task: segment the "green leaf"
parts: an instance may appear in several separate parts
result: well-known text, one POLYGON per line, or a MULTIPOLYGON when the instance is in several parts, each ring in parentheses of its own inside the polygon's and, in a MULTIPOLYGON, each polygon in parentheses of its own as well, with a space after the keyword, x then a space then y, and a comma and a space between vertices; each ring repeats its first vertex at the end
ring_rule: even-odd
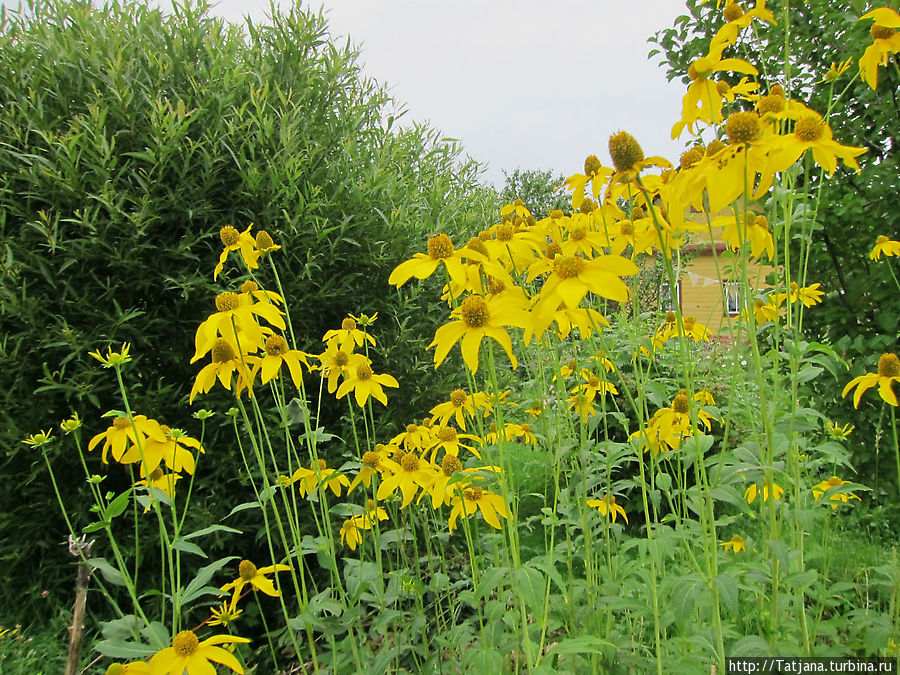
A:
POLYGON ((544 599, 546 588, 546 583, 542 574, 536 569, 529 567, 522 567, 513 571, 513 578, 514 590, 521 595, 526 605, 532 611, 536 614, 543 614, 544 599))
POLYGON ((114 585, 125 586, 127 585, 126 579, 119 569, 110 564, 105 558, 98 557, 96 558, 90 558, 88 561, 93 568, 99 571, 106 581, 114 585))
POLYGON ((159 650, 144 643, 115 639, 117 640, 103 640, 96 644, 95 649, 108 658, 128 660, 143 660, 159 650))
POLYGON ((258 501, 253 501, 251 502, 245 502, 238 505, 231 509, 231 510, 226 517, 227 518, 239 512, 250 509, 257 509, 261 507, 258 501))
POLYGON ((737 615, 739 611, 738 598, 738 585, 736 579, 724 571, 717 576, 713 580, 718 592, 719 598, 732 613, 737 615))
POLYGON ((242 534, 242 530, 221 525, 211 525, 181 537, 182 540, 188 540, 216 532, 224 532, 236 534, 242 534))
POLYGON ((192 542, 187 541, 183 538, 178 538, 172 544, 173 548, 182 552, 194 554, 204 558, 208 557, 206 553, 197 545, 192 542))
POLYGON ((556 655, 586 653, 592 654, 601 652, 606 649, 618 650, 617 646, 612 643, 594 636, 589 635, 585 635, 575 638, 569 638, 561 640, 547 651, 547 655, 556 655))
POLYGON ((104 515, 106 519, 111 520, 117 517, 123 513, 127 507, 129 502, 129 497, 133 489, 130 488, 116 497, 107 507, 104 515))
POLYGON ((181 598, 182 605, 186 605, 204 595, 220 595, 221 591, 217 588, 206 586, 216 573, 231 561, 238 559, 238 556, 229 556, 218 560, 201 568, 195 577, 185 588, 181 598))

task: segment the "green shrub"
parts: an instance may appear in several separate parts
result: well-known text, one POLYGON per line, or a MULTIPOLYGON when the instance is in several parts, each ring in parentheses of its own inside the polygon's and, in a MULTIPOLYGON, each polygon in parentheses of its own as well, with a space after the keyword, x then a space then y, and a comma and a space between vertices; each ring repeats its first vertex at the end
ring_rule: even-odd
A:
MULTIPOLYGON (((399 126, 393 103, 381 86, 360 76, 355 48, 332 44, 324 16, 297 6, 266 25, 233 26, 208 15, 208 2, 189 3, 169 16, 138 2, 115 1, 96 11, 88 2, 49 0, 6 15, 0 33, 0 261, 0 438, 5 448, 2 472, 19 486, 0 497, 0 562, 6 570, 0 604, 14 615, 35 609, 22 590, 25 577, 43 576, 43 586, 65 583, 63 527, 37 457, 19 441, 39 428, 54 427, 74 409, 82 415, 90 436, 106 427, 98 415, 121 404, 112 379, 88 355, 88 351, 130 341, 143 380, 129 383, 134 410, 195 433, 200 430, 183 405, 197 367, 189 364, 195 328, 213 308, 213 295, 225 289, 213 282, 212 271, 221 249, 218 230, 226 224, 267 229, 281 247, 285 291, 290 297, 301 348, 321 352, 319 339, 349 312, 378 313, 379 354, 402 385, 391 406, 402 422, 419 413, 421 394, 441 387, 430 364, 417 361, 425 345, 399 344, 399 331, 415 325, 414 335, 428 336, 440 317, 420 310, 409 294, 388 293, 387 277, 393 265, 423 247, 428 232, 480 230, 486 213, 496 213, 493 194, 478 186, 478 164, 461 158, 459 147, 425 125, 399 126)), ((200 510, 227 514, 239 466, 228 445, 217 447, 214 429, 200 510)), ((60 488, 69 504, 78 504, 80 479, 60 488)), ((347 406, 330 403, 322 418, 334 426, 347 406)), ((78 462, 67 454, 53 458, 63 475, 78 462)))

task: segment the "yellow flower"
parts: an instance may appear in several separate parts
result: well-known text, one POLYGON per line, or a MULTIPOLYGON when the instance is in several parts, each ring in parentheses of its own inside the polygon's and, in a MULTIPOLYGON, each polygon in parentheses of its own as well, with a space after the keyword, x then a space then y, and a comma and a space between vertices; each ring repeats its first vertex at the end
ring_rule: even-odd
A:
POLYGON ((419 253, 414 254, 413 258, 398 265, 390 274, 388 282, 398 287, 404 284, 411 278, 424 279, 434 273, 439 265, 443 264, 453 282, 460 284, 465 283, 465 271, 462 258, 478 260, 487 260, 484 255, 470 248, 456 250, 447 234, 438 234, 430 237, 427 243, 427 254, 419 253))
POLYGON ((549 270, 551 273, 544 283, 538 296, 538 302, 534 310, 537 315, 546 311, 555 312, 562 301, 569 308, 576 308, 588 292, 619 302, 627 302, 629 295, 628 287, 620 277, 637 275, 639 270, 633 261, 617 255, 604 255, 590 260, 579 256, 559 256, 551 262, 544 260, 538 261, 529 268, 528 280, 532 280, 539 274, 549 270))
POLYGON ((359 406, 363 407, 370 396, 374 398, 383 404, 387 406, 387 397, 382 387, 391 387, 396 388, 400 386, 395 378, 388 374, 375 374, 369 363, 364 361, 350 367, 345 379, 338 388, 336 395, 339 400, 352 390, 359 406))
POLYGON ((291 569, 288 565, 278 564, 259 568, 253 563, 248 560, 242 560, 239 565, 239 575, 237 579, 222 586, 221 590, 226 592, 233 591, 233 603, 239 597, 245 586, 250 585, 252 589, 257 590, 272 597, 277 597, 281 594, 274 586, 273 581, 266 576, 282 571, 287 571, 291 569))
MULTIPOLYGON (((777 501, 781 499, 785 490, 773 482, 771 489, 768 483, 764 483, 762 487, 762 497, 764 502, 768 502, 771 496, 777 501)), ((749 486, 745 492, 745 498, 749 505, 753 503, 758 495, 759 491, 759 486, 754 483, 749 486)))
POLYGON ((147 438, 140 447, 133 445, 117 460, 124 464, 130 463, 143 462, 141 470, 143 476, 148 472, 153 472, 163 461, 173 471, 193 474, 195 470, 195 457, 192 448, 200 453, 205 453, 205 449, 200 444, 198 440, 186 435, 181 429, 172 429, 165 425, 159 425, 166 435, 165 442, 160 442, 154 438, 147 438))
POLYGON ((382 521, 387 520, 389 517, 385 509, 381 507, 376 507, 374 500, 368 500, 366 513, 355 515, 344 521, 340 530, 341 543, 347 545, 351 550, 355 551, 358 545, 362 540, 361 531, 372 529, 374 525, 375 519, 382 521))
POLYGON ((848 424, 841 426, 834 422, 829 421, 825 424, 829 434, 833 439, 838 440, 846 439, 855 428, 855 426, 848 424))
POLYGON ((259 357, 239 353, 232 341, 220 336, 211 344, 211 354, 212 362, 201 369, 196 378, 189 397, 191 403, 198 393, 206 393, 212 388, 217 378, 227 390, 231 390, 233 376, 236 372, 238 376, 235 392, 239 396, 245 387, 251 396, 255 369, 251 371, 247 366, 254 366, 260 361, 259 357))
POLYGON ((724 550, 730 550, 734 553, 738 553, 742 551, 746 550, 746 541, 739 535, 735 535, 728 541, 718 544, 726 549, 724 550))
POLYGON ((888 65, 890 55, 900 51, 900 34, 897 30, 900 26, 900 14, 890 8, 885 7, 875 9, 863 15, 860 19, 872 19, 874 22, 870 32, 873 42, 865 51, 859 61, 860 73, 863 80, 873 89, 877 89, 879 65, 888 65))
POLYGON ((101 362, 105 368, 118 368, 132 360, 129 354, 130 348, 130 343, 123 343, 120 352, 113 352, 111 347, 108 347, 107 356, 102 356, 98 350, 89 353, 89 355, 101 362))
POLYGON ((596 415, 596 410, 593 405, 593 398, 578 390, 566 399, 569 410, 576 411, 579 415, 582 422, 587 422, 588 418, 596 415))
POLYGON ((41 447, 50 443, 53 440, 50 429, 31 435, 22 441, 25 444, 34 447, 41 447))
POLYGON ((821 81, 822 82, 831 82, 837 79, 849 69, 853 59, 852 57, 847 59, 839 64, 832 62, 830 69, 825 75, 821 81))
POLYGON ((436 471, 434 466, 422 458, 413 453, 405 453, 399 462, 389 459, 382 460, 384 464, 390 469, 391 475, 384 477, 376 494, 377 501, 382 501, 399 488, 403 496, 401 508, 405 508, 411 502, 419 488, 427 490, 431 485, 434 479, 436 471))
POLYGON ((60 428, 65 434, 71 433, 80 428, 82 424, 77 412, 74 412, 70 418, 65 420, 60 423, 60 428))
POLYGON ((884 235, 877 237, 875 245, 869 255, 870 259, 875 260, 879 260, 881 255, 883 254, 887 256, 900 256, 900 242, 892 240, 884 235))
POLYGON ((451 313, 451 319, 455 319, 437 329, 435 336, 428 348, 435 347, 435 368, 441 364, 453 346, 461 340, 461 350, 464 361, 469 370, 474 374, 478 370, 480 345, 483 337, 490 337, 497 341, 507 353, 513 368, 517 368, 517 361, 512 351, 512 343, 505 327, 512 326, 524 326, 527 318, 526 312, 517 304, 493 297, 486 299, 482 296, 473 294, 465 298, 459 307, 451 313))
POLYGON ((451 533, 455 530, 457 518, 461 515, 467 517, 480 511, 484 520, 495 529, 502 530, 499 517, 508 518, 506 505, 501 496, 478 487, 463 490, 462 498, 458 494, 451 499, 452 507, 448 522, 449 528, 451 533))
POLYGON ((234 597, 231 602, 222 604, 220 608, 211 608, 211 618, 207 620, 207 625, 220 625, 225 627, 234 622, 243 611, 242 609, 236 609, 234 597))
POLYGON ((247 353, 264 346, 263 331, 255 317, 261 317, 280 330, 285 330, 286 325, 282 317, 284 313, 271 303, 263 302, 245 304, 238 293, 226 292, 218 295, 215 300, 217 311, 211 315, 198 326, 195 336, 195 352, 190 362, 194 363, 210 351, 218 338, 222 337, 239 346, 241 352, 247 353))
MULTIPOLYGON (((157 466, 154 470, 147 474, 143 465, 141 467, 141 475, 144 479, 135 482, 135 485, 142 486, 158 490, 164 493, 170 500, 174 498, 175 485, 181 477, 179 473, 170 473, 166 474, 161 467, 157 466)), ((149 510, 149 506, 144 509, 145 514, 149 510)), ((150 492, 151 498, 155 499, 154 495, 150 492)))
POLYGON ((149 664, 143 661, 139 661, 126 664, 120 664, 116 663, 110 664, 106 670, 104 675, 152 675, 153 673, 149 664))
POLYGON ((222 270, 229 253, 235 250, 239 251, 246 265, 249 270, 256 269, 258 265, 259 252, 256 247, 256 239, 249 233, 253 226, 252 222, 243 233, 230 225, 225 226, 220 229, 220 238, 225 247, 214 270, 214 280, 222 270))
POLYGON ((297 388, 301 389, 303 372, 301 364, 305 366, 307 370, 312 370, 307 359, 310 355, 302 351, 289 349, 286 339, 282 335, 272 334, 265 338, 265 355, 254 368, 250 379, 254 379, 257 372, 261 371, 263 384, 279 376, 281 366, 286 364, 290 373, 292 380, 297 388))
POLYGON ((178 633, 172 640, 172 645, 155 654, 149 662, 150 670, 154 675, 182 675, 186 671, 192 674, 215 673, 215 667, 211 662, 221 664, 242 675, 244 670, 235 656, 229 651, 216 645, 231 643, 249 643, 250 639, 229 635, 220 635, 211 637, 201 642, 193 631, 187 630, 178 633))
POLYGON ((618 514, 621 514, 626 523, 628 522, 626 514, 623 507, 616 503, 616 499, 614 495, 608 494, 600 499, 592 499, 586 501, 587 506, 597 509, 601 515, 608 516, 615 523, 618 514))
POLYGON ((433 431, 432 439, 430 445, 426 447, 426 452, 431 451, 431 461, 434 461, 436 454, 439 449, 443 449, 445 453, 458 456, 461 449, 469 450, 473 454, 480 459, 481 455, 475 448, 464 444, 461 440, 469 440, 474 441, 478 444, 482 444, 482 439, 476 435, 468 434, 460 434, 454 427, 446 425, 436 425, 433 431))
POLYGON ((449 400, 437 405, 430 410, 430 414, 441 424, 445 426, 452 416, 460 428, 465 431, 466 416, 474 418, 478 409, 488 411, 492 409, 490 401, 484 393, 480 392, 470 395, 464 389, 457 389, 450 393, 449 400))
POLYGON ((865 391, 877 385, 879 394, 884 401, 893 406, 898 406, 897 396, 892 389, 892 383, 896 381, 900 382, 900 360, 894 353, 884 353, 878 361, 878 373, 869 373, 855 378, 846 385, 841 395, 845 398, 852 389, 857 388, 854 398, 854 407, 857 408, 862 395, 865 391))
POLYGON ((816 113, 810 112, 797 119, 792 134, 772 136, 768 142, 771 149, 767 172, 761 182, 766 183, 771 172, 782 172, 794 164, 808 148, 812 150, 814 160, 830 177, 836 169, 838 157, 847 165, 857 171, 861 169, 854 158, 866 152, 866 148, 856 148, 839 144, 834 139, 831 129, 825 120, 816 113))
MULTIPOLYGON (((847 482, 835 476, 833 476, 828 479, 819 483, 812 488, 814 499, 818 501, 821 496, 830 490, 847 484, 847 482)), ((830 495, 829 499, 833 502, 849 503, 849 499, 856 499, 862 501, 858 496, 851 492, 835 493, 830 495)), ((832 509, 837 509, 838 503, 831 504, 832 509)))
POLYGON ((156 421, 148 418, 144 415, 134 415, 130 421, 126 416, 119 415, 113 420, 113 424, 105 431, 94 436, 88 443, 88 451, 92 450, 103 440, 102 461, 107 464, 107 455, 110 451, 115 461, 121 461, 128 448, 127 444, 143 446, 147 439, 152 439, 158 443, 165 444, 167 440, 164 428, 156 421))
POLYGON ((774 240, 769 228, 767 217, 749 212, 746 217, 741 213, 737 219, 733 216, 723 216, 715 218, 712 223, 712 227, 723 227, 722 238, 732 250, 738 251, 745 243, 749 244, 750 255, 755 258, 760 258, 764 252, 771 260, 774 256, 774 240))
POLYGON ((391 445, 401 445, 405 451, 420 451, 429 445, 433 436, 431 418, 426 418, 427 424, 423 423, 422 425, 410 424, 400 433, 391 439, 391 445))
POLYGON ((347 490, 348 494, 356 488, 360 483, 364 484, 366 489, 371 489, 372 478, 377 474, 387 471, 386 467, 382 464, 382 460, 388 458, 392 453, 391 446, 386 446, 382 444, 377 444, 375 451, 367 451, 363 453, 361 460, 361 467, 355 478, 349 485, 347 490))
POLYGON ((725 71, 734 72, 755 76, 759 73, 756 68, 746 61, 735 58, 722 59, 722 54, 729 41, 721 38, 712 42, 709 54, 696 58, 688 67, 688 76, 692 80, 683 99, 681 118, 672 128, 671 135, 673 139, 678 138, 686 127, 690 133, 695 134, 694 125, 699 121, 718 125, 723 121, 722 108, 724 97, 720 92, 715 81, 709 78, 713 73, 725 71))
MULTIPOLYGON (((365 332, 358 329, 358 324, 356 319, 351 316, 342 321, 341 329, 335 329, 327 331, 323 338, 323 342, 330 343, 333 341, 337 341, 341 349, 345 349, 347 345, 351 343, 357 346, 362 346, 367 342, 374 346, 376 345, 374 337, 365 332)), ((348 351, 352 351, 352 345, 348 351)))
POLYGON ((347 349, 341 348, 336 341, 328 345, 325 351, 316 357, 321 361, 322 376, 327 378, 328 393, 333 393, 337 390, 339 378, 348 376, 352 369, 364 363, 368 363, 367 358, 362 354, 356 354, 352 352, 352 344, 348 345, 347 349))
POLYGON ((561 187, 565 187, 572 190, 572 209, 579 209, 585 200, 585 190, 587 183, 591 183, 595 200, 599 198, 600 189, 603 181, 613 174, 613 169, 603 166, 596 155, 590 155, 584 160, 584 174, 575 174, 567 178, 561 187))
POLYGON ((309 469, 301 467, 294 472, 291 477, 280 481, 283 485, 288 486, 298 482, 300 483, 298 490, 302 497, 312 493, 318 486, 324 486, 331 489, 335 496, 340 497, 342 486, 349 489, 351 480, 333 468, 328 468, 324 460, 312 460, 309 469))

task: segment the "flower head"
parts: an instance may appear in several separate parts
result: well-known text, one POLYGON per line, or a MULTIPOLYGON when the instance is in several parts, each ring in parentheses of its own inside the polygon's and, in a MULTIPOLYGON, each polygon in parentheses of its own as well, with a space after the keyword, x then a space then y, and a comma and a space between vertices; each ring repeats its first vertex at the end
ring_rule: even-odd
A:
POLYGON ((854 407, 858 407, 862 394, 867 390, 877 385, 879 394, 884 401, 893 406, 898 406, 898 399, 892 388, 893 381, 900 382, 900 360, 894 353, 884 353, 878 361, 878 373, 870 373, 856 377, 847 384, 842 393, 842 397, 846 397, 849 392, 855 388, 854 401, 854 407))
POLYGON ((869 255, 870 259, 875 260, 879 260, 881 255, 883 254, 887 256, 900 256, 900 241, 895 241, 888 238, 887 236, 882 235, 877 237, 875 245, 869 255))
POLYGON ((276 597, 280 595, 280 591, 276 590, 271 579, 266 576, 281 571, 287 571, 291 569, 288 565, 278 564, 259 568, 249 560, 242 560, 239 565, 239 575, 237 579, 222 586, 221 591, 233 591, 233 604, 237 600, 245 586, 249 585, 252 589, 257 590, 269 596, 276 597))
POLYGON ((101 362, 105 368, 119 368, 132 360, 129 353, 130 347, 130 343, 123 343, 119 352, 113 352, 111 347, 108 347, 106 356, 102 356, 98 350, 89 353, 89 355, 101 362))
POLYGON ((185 671, 198 674, 216 672, 211 662, 221 664, 240 674, 245 672, 236 657, 229 651, 216 645, 231 643, 249 643, 250 639, 229 635, 212 636, 201 642, 193 631, 185 630, 180 632, 174 637, 170 646, 160 651, 152 657, 149 663, 150 671, 155 675, 182 675, 185 671))
POLYGON ((725 550, 729 550, 736 553, 746 550, 746 541, 739 535, 734 535, 731 539, 725 542, 722 542, 718 545, 723 546, 725 550))
POLYGON ((628 522, 627 516, 622 506, 616 503, 615 495, 608 494, 599 499, 592 499, 586 501, 587 506, 597 509, 601 515, 608 516, 615 523, 618 513, 622 516, 626 523, 628 522))

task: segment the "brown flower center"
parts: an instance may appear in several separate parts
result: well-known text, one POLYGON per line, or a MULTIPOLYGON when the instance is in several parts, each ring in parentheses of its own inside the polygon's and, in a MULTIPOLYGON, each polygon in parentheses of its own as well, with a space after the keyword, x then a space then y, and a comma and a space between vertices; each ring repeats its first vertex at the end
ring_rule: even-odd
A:
POLYGON ((614 166, 617 171, 625 171, 634 170, 635 166, 644 159, 644 153, 637 141, 632 135, 624 131, 620 131, 609 138, 609 150, 614 166))
POLYGON ((709 143, 706 149, 706 156, 710 158, 726 147, 725 143, 718 139, 715 139, 709 143))
POLYGON ((232 311, 237 309, 240 305, 240 299, 237 293, 231 292, 224 292, 216 296, 215 301, 218 312, 232 311))
POLYGON ((477 502, 482 499, 483 495, 483 489, 479 487, 476 487, 469 490, 465 490, 464 495, 466 500, 470 501, 477 502))
POLYGON ((785 106, 785 100, 783 96, 775 94, 761 96, 757 104, 757 109, 760 115, 775 114, 782 112, 785 106))
POLYGON ((442 233, 429 237, 427 244, 427 250, 429 255, 432 259, 437 260, 452 257, 455 251, 453 244, 448 235, 442 233))
POLYGON ((878 376, 886 378, 892 378, 900 376, 900 360, 897 355, 890 353, 885 353, 880 358, 878 364, 878 376))
POLYGON ((803 117, 797 121, 794 130, 794 135, 803 142, 814 142, 821 138, 825 129, 825 121, 816 116, 808 116, 803 117))
POLYGON ((886 40, 891 38, 897 31, 893 28, 874 24, 870 30, 870 35, 873 40, 886 40))
POLYGON ((754 112, 737 112, 731 114, 726 121, 726 134, 729 140, 733 144, 749 143, 757 140, 760 134, 760 124, 759 116, 754 112))
POLYGON ((558 258, 554 262, 555 272, 563 279, 568 279, 577 277, 584 269, 586 264, 583 258, 576 256, 567 256, 558 258))
POLYGON ((256 247, 263 252, 274 248, 275 244, 271 236, 265 230, 260 230, 257 234, 255 239, 256 247))
POLYGON ((551 260, 563 254, 563 250, 560 244, 556 241, 552 241, 547 244, 545 251, 545 257, 551 260))
POLYGON ((743 8, 735 2, 728 3, 723 11, 723 17, 726 22, 731 22, 741 18, 744 14, 743 8))
POLYGON ((688 170, 701 159, 703 158, 705 150, 702 146, 694 146, 694 147, 682 154, 680 160, 680 166, 682 170, 688 170))
POLYGON ((270 356, 280 356, 285 354, 289 351, 287 342, 286 342, 285 338, 279 335, 272 335, 267 337, 265 343, 265 351, 270 356))
POLYGON ((511 241, 515 233, 515 229, 513 225, 509 223, 501 223, 496 230, 496 237, 497 241, 506 242, 511 241))
POLYGON ((438 433, 438 437, 441 442, 448 442, 452 443, 456 442, 458 437, 456 429, 452 427, 442 427, 438 433))
POLYGON ((351 331, 356 330, 357 326, 356 321, 352 318, 346 318, 342 320, 341 329, 347 331, 351 331))
POLYGON ((378 467, 379 461, 379 456, 377 453, 370 451, 366 451, 362 457, 362 464, 369 468, 374 469, 378 467))
POLYGON ((258 569, 255 564, 248 560, 242 560, 239 564, 239 577, 245 581, 249 581, 257 576, 258 572, 258 569))
POLYGON ((231 225, 227 225, 220 229, 220 237, 223 244, 227 247, 238 245, 240 232, 231 225))
POLYGON ((372 378, 374 374, 372 368, 368 364, 362 363, 357 368, 357 380, 364 382, 368 381, 372 378))
POLYGON ((481 240, 475 237, 469 239, 466 245, 466 248, 476 251, 480 253, 485 256, 489 255, 487 248, 481 240))
POLYGON ((337 366, 342 368, 346 366, 349 362, 349 354, 341 350, 340 350, 335 353, 334 358, 334 362, 337 366))
POLYGON ((199 640, 193 631, 187 630, 178 633, 174 638, 172 644, 173 649, 178 656, 189 656, 195 653, 199 645, 199 640))
POLYGON ((487 303, 482 297, 475 295, 470 295, 465 299, 461 305, 461 316, 463 320, 469 328, 479 328, 484 326, 488 323, 489 317, 489 312, 487 303))
POLYGON ((257 283, 251 280, 247 280, 241 284, 240 289, 242 293, 250 293, 258 291, 259 287, 257 283))
POLYGON ((687 396, 680 394, 675 397, 673 404, 673 411, 676 413, 687 414, 689 410, 689 404, 687 396))
POLYGON ((462 408, 465 404, 468 397, 467 392, 461 389, 457 389, 450 393, 450 401, 452 405, 456 408, 462 408))
POLYGON ((400 463, 403 470, 407 472, 412 472, 418 469, 419 462, 419 458, 413 453, 408 453, 403 456, 400 463))
POLYGON ((585 159, 584 166, 584 174, 589 177, 596 173, 601 169, 602 165, 597 156, 595 155, 590 155, 585 159))
POLYGON ((236 358, 236 355, 232 346, 225 338, 217 338, 213 345, 211 352, 213 363, 226 363, 236 358))
POLYGON ((447 454, 442 461, 442 471, 445 476, 450 477, 457 471, 462 471, 462 465, 457 456, 447 454))

